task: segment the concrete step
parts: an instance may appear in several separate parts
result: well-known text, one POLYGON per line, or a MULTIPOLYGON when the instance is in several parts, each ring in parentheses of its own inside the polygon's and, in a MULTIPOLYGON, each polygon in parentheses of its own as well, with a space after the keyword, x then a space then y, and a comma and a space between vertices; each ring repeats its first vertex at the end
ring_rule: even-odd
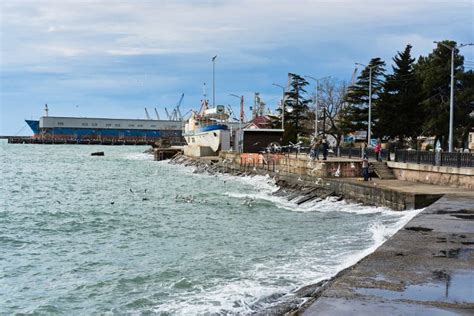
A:
POLYGON ((370 163, 375 174, 381 179, 396 179, 391 169, 389 168, 385 162, 380 162, 376 161, 378 162, 372 162, 370 163))

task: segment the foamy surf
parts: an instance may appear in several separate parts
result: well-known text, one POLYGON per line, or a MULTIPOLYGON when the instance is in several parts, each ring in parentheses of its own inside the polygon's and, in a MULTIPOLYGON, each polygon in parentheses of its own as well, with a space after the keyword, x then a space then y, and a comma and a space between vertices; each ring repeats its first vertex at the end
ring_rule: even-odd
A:
MULTIPOLYGON (((317 239, 300 243, 294 248, 285 250, 281 257, 272 256, 263 258, 250 269, 242 272, 239 279, 221 283, 186 298, 182 298, 164 306, 156 306, 155 312, 169 312, 175 314, 235 314, 250 313, 267 309, 292 296, 297 289, 332 277, 342 270, 351 266, 374 251, 422 210, 398 212, 385 207, 375 207, 343 201, 336 201, 331 197, 318 201, 313 201, 299 205, 295 203, 296 199, 289 201, 284 197, 275 196, 271 194, 278 190, 273 179, 267 176, 249 176, 239 177, 218 174, 203 176, 224 183, 228 182, 245 184, 246 190, 236 190, 232 187, 227 187, 219 193, 227 200, 231 199, 249 209, 261 206, 269 207, 269 203, 276 208, 286 212, 306 214, 311 213, 320 214, 319 221, 332 220, 343 217, 350 219, 352 215, 368 221, 358 233, 342 236, 326 236, 324 241, 317 239), (362 239, 366 245, 360 247, 362 239)), ((296 223, 286 223, 292 225, 299 229, 296 223)), ((200 178, 204 175, 193 175, 200 178)), ((334 229, 344 229, 342 226, 334 229)))

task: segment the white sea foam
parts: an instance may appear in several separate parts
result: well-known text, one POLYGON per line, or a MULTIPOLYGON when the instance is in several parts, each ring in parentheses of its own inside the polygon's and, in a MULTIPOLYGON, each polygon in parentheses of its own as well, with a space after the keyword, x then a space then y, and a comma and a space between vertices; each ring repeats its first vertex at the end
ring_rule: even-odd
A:
POLYGON ((199 177, 215 177, 220 181, 236 181, 245 185, 248 189, 244 191, 231 187, 224 192, 218 193, 233 199, 271 202, 278 208, 293 212, 300 212, 335 213, 342 212, 360 216, 372 213, 378 217, 372 217, 365 231, 359 232, 359 237, 335 235, 326 236, 325 239, 331 247, 325 247, 321 248, 320 241, 301 243, 297 249, 289 249, 284 255, 284 261, 274 258, 269 258, 262 262, 255 263, 252 268, 242 272, 239 278, 232 281, 220 281, 210 288, 180 294, 179 297, 172 298, 165 304, 156 306, 155 312, 164 312, 183 315, 194 314, 210 314, 215 313, 234 314, 254 312, 255 304, 260 308, 265 308, 276 302, 272 299, 264 300, 277 293, 291 293, 302 286, 330 278, 342 270, 354 264, 374 251, 422 210, 397 212, 385 207, 374 207, 342 201, 335 201, 331 197, 321 201, 314 201, 298 205, 294 201, 288 201, 286 197, 280 197, 272 195, 278 188, 270 177, 260 176, 235 177, 230 175, 210 175, 196 174, 186 171, 188 175, 199 177), (367 244, 363 249, 359 249, 358 244, 359 240, 367 244), (352 251, 350 246, 343 249, 342 245, 355 245, 352 251))
POLYGON ((127 153, 126 155, 125 153, 125 158, 129 160, 133 160, 148 161, 153 161, 154 159, 153 155, 146 153, 127 153))

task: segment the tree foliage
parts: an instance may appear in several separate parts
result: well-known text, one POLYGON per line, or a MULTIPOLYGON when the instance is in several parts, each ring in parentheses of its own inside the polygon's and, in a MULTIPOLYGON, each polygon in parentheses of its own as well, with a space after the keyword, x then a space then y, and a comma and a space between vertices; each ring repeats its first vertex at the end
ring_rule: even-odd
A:
MULTIPOLYGON (((338 123, 338 121, 340 114, 347 106, 345 100, 347 89, 346 83, 332 79, 327 79, 322 81, 318 89, 320 93, 318 98, 319 110, 318 119, 319 133, 324 135, 328 134, 334 137, 336 141, 336 145, 339 145, 342 138, 345 132, 338 123)), ((312 121, 314 124, 314 115, 312 115, 312 121)))
MULTIPOLYGON (((310 100, 306 98, 307 92, 305 88, 309 83, 301 76, 296 74, 290 73, 288 74, 289 80, 289 85, 284 97, 285 113, 285 131, 283 137, 283 143, 287 144, 291 142, 295 143, 298 138, 298 134, 304 135, 308 135, 309 132, 307 127, 308 119, 308 104, 310 100)), ((280 114, 281 116, 281 109, 279 109, 280 114)))
POLYGON ((382 85, 383 91, 377 104, 377 113, 378 119, 375 124, 374 131, 380 137, 385 137, 393 140, 397 139, 401 142, 407 138, 414 139, 421 134, 424 117, 424 109, 421 103, 420 84, 415 72, 414 67, 415 58, 411 58, 411 45, 407 45, 404 51, 398 53, 393 59, 394 64, 392 67, 393 73, 385 76, 385 80, 382 85))
MULTIPOLYGON (((421 56, 415 68, 421 83, 421 90, 423 98, 422 103, 426 114, 423 126, 423 134, 435 136, 436 140, 440 140, 443 148, 447 149, 447 145, 449 130, 450 96, 451 52, 451 49, 439 43, 436 48, 426 57, 421 56)), ((472 73, 465 73, 463 67, 464 57, 459 54, 459 49, 454 49, 454 64, 455 76, 454 87, 455 91, 454 110, 454 125, 456 130, 456 135, 464 134, 462 131, 472 125, 472 119, 467 114, 470 110, 470 104, 469 100, 473 95, 468 83, 472 81, 472 73)), ((452 47, 456 47, 456 42, 452 41, 443 41, 443 43, 452 47)))
POLYGON ((368 126, 369 84, 369 80, 370 68, 372 68, 372 97, 371 120, 373 125, 377 118, 376 110, 380 93, 381 95, 384 74, 385 70, 385 62, 379 58, 372 58, 369 65, 364 68, 354 85, 350 86, 346 97, 346 101, 349 106, 341 113, 339 122, 341 130, 350 131, 366 131, 368 126))

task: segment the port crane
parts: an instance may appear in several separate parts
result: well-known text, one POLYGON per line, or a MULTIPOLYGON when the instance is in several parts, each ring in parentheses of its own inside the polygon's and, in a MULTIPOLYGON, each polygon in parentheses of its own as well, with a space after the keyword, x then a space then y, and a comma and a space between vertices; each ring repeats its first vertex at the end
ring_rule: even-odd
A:
POLYGON ((181 121, 183 118, 182 114, 180 110, 180 107, 182 103, 184 97, 184 93, 183 92, 177 104, 170 114, 167 108, 165 106, 165 110, 168 120, 177 121, 181 121))

